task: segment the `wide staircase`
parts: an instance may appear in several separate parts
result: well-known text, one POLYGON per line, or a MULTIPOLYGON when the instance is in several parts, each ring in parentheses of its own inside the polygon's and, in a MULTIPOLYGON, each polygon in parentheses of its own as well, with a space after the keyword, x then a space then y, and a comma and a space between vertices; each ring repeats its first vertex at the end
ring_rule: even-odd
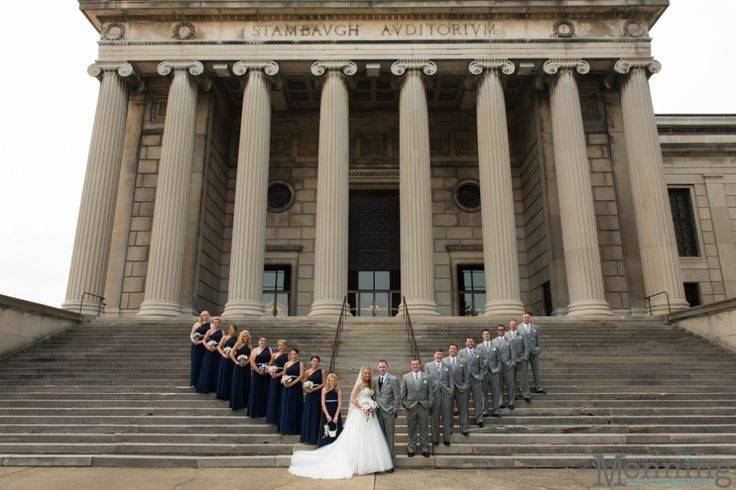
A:
MULTIPOLYGON (((486 418, 485 428, 472 427, 470 437, 454 434, 452 447, 436 446, 430 458, 406 457, 406 420, 402 412, 397 423, 398 467, 486 468, 493 467, 593 467, 596 454, 660 463, 683 462, 736 466, 736 356, 674 326, 655 320, 574 321, 563 318, 540 318, 536 321, 543 337, 542 372, 547 395, 533 395, 531 405, 519 400, 515 411, 504 410, 502 419, 486 418)), ((226 403, 194 392, 188 385, 190 319, 181 319, 161 322, 100 318, 0 362, 0 462, 4 465, 145 466, 219 467, 224 466, 286 466, 299 438, 277 434, 272 426, 230 411, 226 403)), ((393 373, 400 376, 407 371, 410 351, 403 320, 350 318, 345 322, 336 365, 345 399, 362 364, 374 367, 379 358, 388 360, 393 373)), ((280 337, 299 347, 304 361, 314 352, 322 357, 324 368, 328 366, 336 324, 301 318, 275 318, 247 324, 254 337, 265 335, 273 346, 280 337)), ((414 330, 423 361, 428 361, 437 346, 446 349, 450 342, 463 343, 466 336, 478 337, 488 320, 443 318, 430 321, 414 320, 414 330)))

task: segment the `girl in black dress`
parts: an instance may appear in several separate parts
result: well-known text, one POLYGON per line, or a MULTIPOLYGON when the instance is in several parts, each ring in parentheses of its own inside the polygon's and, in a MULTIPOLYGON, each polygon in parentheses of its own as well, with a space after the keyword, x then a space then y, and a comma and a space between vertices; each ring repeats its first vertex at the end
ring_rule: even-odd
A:
POLYGON ((243 330, 240 335, 237 342, 230 352, 230 359, 234 364, 231 384, 230 399, 230 408, 235 411, 248 407, 251 376, 250 371, 250 361, 251 353, 250 340, 251 336, 248 330, 243 330))
POLYGON ((327 377, 323 388, 321 391, 321 398, 322 416, 320 424, 321 430, 321 435, 317 446, 321 447, 330 444, 335 441, 342 431, 342 421, 341 417, 342 401, 342 395, 339 386, 339 379, 336 373, 330 373, 327 377), (325 425, 329 429, 325 432, 325 425), (330 435, 334 432, 334 436, 330 435))
POLYGON ((219 360, 219 366, 217 372, 216 399, 229 400, 230 396, 232 376, 233 364, 229 356, 230 352, 237 341, 237 328, 232 324, 228 324, 226 333, 217 349, 221 357, 219 360))
POLYGON ((266 421, 267 423, 277 425, 278 423, 281 399, 281 395, 283 390, 281 380, 284 371, 283 368, 288 359, 289 355, 287 348, 286 340, 280 339, 277 343, 278 352, 274 353, 269 368, 269 373, 271 377, 268 396, 266 421))
POLYGON ((192 344, 190 352, 190 386, 195 387, 198 381, 201 368, 202 361, 206 352, 203 344, 203 340, 206 333, 210 328, 209 315, 208 311, 203 311, 200 315, 198 320, 192 327, 190 334, 190 340, 192 344))
POLYGON ((304 366, 299 360, 298 353, 298 349, 292 348, 289 354, 289 360, 285 365, 285 373, 282 381, 284 388, 282 395, 278 428, 278 432, 285 435, 298 435, 301 431, 301 423, 303 407, 302 380, 304 376, 304 366))
POLYGON ((271 378, 268 372, 268 367, 271 361, 272 353, 270 347, 268 347, 266 338, 260 337, 258 348, 254 349, 251 356, 251 379, 250 394, 248 404, 247 416, 253 418, 262 417, 266 416, 268 393, 271 378))
POLYGON ((207 350, 203 359, 198 382, 196 388, 197 392, 202 393, 210 393, 216 390, 218 360, 220 357, 217 348, 223 336, 223 332, 221 328, 221 319, 218 317, 213 317, 210 330, 206 334, 203 340, 204 347, 207 350))
POLYGON ((323 370, 319 367, 320 357, 315 355, 310 358, 310 367, 304 374, 304 390, 305 396, 301 427, 301 434, 300 441, 303 443, 317 445, 320 433, 321 405, 321 391, 324 384, 324 375, 323 370), (311 387, 306 384, 311 382, 311 387))

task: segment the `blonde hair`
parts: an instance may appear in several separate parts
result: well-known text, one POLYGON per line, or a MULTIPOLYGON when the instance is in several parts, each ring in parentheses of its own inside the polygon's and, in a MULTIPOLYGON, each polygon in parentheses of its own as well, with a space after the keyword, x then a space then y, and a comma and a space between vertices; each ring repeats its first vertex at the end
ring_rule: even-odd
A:
POLYGON ((337 389, 339 388, 339 378, 337 374, 335 373, 331 373, 327 375, 323 390, 324 389, 329 391, 330 386, 330 382, 333 381, 335 385, 334 388, 337 389))
POLYGON ((371 368, 366 365, 365 365, 360 368, 360 380, 362 385, 370 388, 372 383, 372 372, 371 368), (364 370, 367 370, 369 374, 369 379, 370 380, 366 381, 363 379, 363 374, 364 370))
POLYGON ((245 345, 249 345, 251 338, 250 332, 246 329, 245 329, 243 330, 242 330, 238 337, 236 344, 233 348, 233 350, 237 350, 240 346, 245 345), (248 337, 247 341, 243 340, 246 335, 248 337))
POLYGON ((207 310, 203 310, 199 315, 198 321, 201 323, 203 322, 202 317, 206 314, 208 316, 209 316, 209 312, 207 310))
POLYGON ((211 323, 215 324, 215 321, 220 322, 218 323, 222 324, 222 320, 221 317, 217 316, 216 316, 212 318, 211 323))

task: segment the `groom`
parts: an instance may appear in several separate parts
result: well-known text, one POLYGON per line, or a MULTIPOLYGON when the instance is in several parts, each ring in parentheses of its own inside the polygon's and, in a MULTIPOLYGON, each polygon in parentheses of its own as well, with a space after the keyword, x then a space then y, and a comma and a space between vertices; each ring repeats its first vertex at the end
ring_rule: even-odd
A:
MULTIPOLYGON (((373 388, 375 401, 378 405, 377 415, 380 426, 388 445, 392 460, 395 461, 395 434, 396 416, 401 404, 401 392, 399 380, 389 372, 388 362, 384 360, 380 360, 377 365, 379 376, 373 380, 373 388)), ((392 468, 389 472, 393 472, 392 468)))

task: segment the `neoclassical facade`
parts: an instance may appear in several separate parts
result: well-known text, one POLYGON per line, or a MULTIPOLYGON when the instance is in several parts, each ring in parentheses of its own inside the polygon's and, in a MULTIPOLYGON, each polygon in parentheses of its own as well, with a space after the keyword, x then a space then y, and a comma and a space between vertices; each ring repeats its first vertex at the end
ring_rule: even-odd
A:
POLYGON ((400 316, 403 297, 413 317, 484 314, 503 319, 528 311, 588 318, 644 314, 648 304, 655 314, 736 295, 736 118, 725 116, 654 116, 648 78, 662 69, 651 53, 649 30, 668 5, 667 0, 525 1, 396 2, 136 1, 80 0, 81 9, 100 33, 99 57, 89 70, 101 83, 64 308, 97 312, 96 295, 105 298, 105 314, 167 317, 208 309, 233 320, 265 315, 335 317, 346 297, 353 316, 400 316))

